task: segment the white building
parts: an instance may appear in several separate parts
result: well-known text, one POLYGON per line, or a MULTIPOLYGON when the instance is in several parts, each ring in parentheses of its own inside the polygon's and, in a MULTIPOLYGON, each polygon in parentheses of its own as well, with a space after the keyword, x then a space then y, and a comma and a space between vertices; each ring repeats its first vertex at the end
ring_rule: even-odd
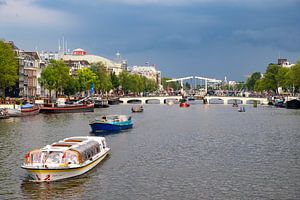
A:
POLYGON ((161 72, 157 70, 154 66, 133 66, 130 72, 134 74, 138 74, 143 76, 149 79, 150 79, 154 80, 157 84, 161 84, 161 72))
POLYGON ((287 59, 283 58, 279 58, 281 59, 278 59, 278 65, 282 65, 280 66, 285 67, 289 68, 295 65, 295 64, 290 63, 287 59))
POLYGON ((87 54, 87 52, 82 49, 78 49, 80 48, 73 50, 73 52, 72 54, 68 54, 62 55, 62 60, 64 60, 69 67, 70 65, 71 71, 75 71, 82 68, 86 67, 90 67, 92 63, 102 62, 106 67, 108 71, 113 72, 117 75, 121 72, 123 71, 123 67, 122 63, 115 62, 109 59, 99 56, 95 55, 87 54))

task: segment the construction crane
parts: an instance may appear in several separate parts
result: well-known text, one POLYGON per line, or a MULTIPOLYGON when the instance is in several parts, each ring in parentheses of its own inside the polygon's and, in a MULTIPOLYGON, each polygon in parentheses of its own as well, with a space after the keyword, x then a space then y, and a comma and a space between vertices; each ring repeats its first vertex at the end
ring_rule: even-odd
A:
POLYGON ((195 76, 195 79, 204 80, 205 82, 205 93, 207 93, 207 90, 208 82, 215 83, 221 83, 222 81, 223 80, 219 80, 212 78, 201 77, 195 76))

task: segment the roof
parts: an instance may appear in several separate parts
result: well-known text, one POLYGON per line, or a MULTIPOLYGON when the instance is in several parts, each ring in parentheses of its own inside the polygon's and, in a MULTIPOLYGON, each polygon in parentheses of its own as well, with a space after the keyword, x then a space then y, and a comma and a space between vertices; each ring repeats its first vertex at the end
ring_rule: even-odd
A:
POLYGON ((106 58, 100 56, 94 55, 73 55, 67 54, 69 55, 63 55, 62 59, 65 61, 82 61, 84 60, 91 64, 92 63, 102 62, 102 63, 108 67, 114 67, 121 68, 121 64, 117 63, 114 62, 106 58))
POLYGON ((96 142, 101 143, 99 142, 106 139, 103 137, 82 136, 76 136, 78 137, 73 137, 67 138, 58 142, 56 142, 50 145, 48 145, 42 148, 41 150, 52 151, 65 151, 71 149, 75 149, 85 145, 93 141, 94 142, 96 142))
POLYGON ((84 52, 86 51, 80 48, 77 48, 73 50, 73 52, 76 51, 84 51, 84 52))

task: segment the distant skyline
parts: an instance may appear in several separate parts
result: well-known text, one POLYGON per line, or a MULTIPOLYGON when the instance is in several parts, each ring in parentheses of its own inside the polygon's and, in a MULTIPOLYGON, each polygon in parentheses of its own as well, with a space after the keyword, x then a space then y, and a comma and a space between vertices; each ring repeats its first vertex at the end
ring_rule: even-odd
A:
POLYGON ((30 51, 38 50, 53 51, 58 51, 58 40, 64 37, 68 42, 68 47, 71 51, 76 48, 82 48, 90 54, 94 54, 114 59, 118 51, 127 59, 129 66, 136 65, 155 64, 164 77, 205 76, 223 79, 243 81, 245 76, 257 71, 264 72, 269 63, 275 63, 279 57, 285 58, 294 63, 300 59, 300 0, 287 0, 283 1, 267 0, 133 0, 43 0, 0 0, 0 38, 14 41, 19 48, 30 51))

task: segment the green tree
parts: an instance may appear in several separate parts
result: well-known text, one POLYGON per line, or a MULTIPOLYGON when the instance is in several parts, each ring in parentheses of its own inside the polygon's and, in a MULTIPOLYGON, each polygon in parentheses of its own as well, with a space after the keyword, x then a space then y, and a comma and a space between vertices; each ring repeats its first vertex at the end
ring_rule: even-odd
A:
POLYGON ((291 67, 291 71, 289 76, 291 80, 291 83, 296 90, 296 91, 300 92, 300 61, 296 61, 298 62, 293 66, 291 67))
POLYGON ((278 80, 276 79, 278 72, 280 68, 280 66, 279 65, 271 64, 267 67, 266 73, 264 75, 263 80, 259 83, 261 84, 260 88, 265 90, 272 91, 276 93, 278 92, 277 90, 279 86, 278 80))
POLYGON ((77 77, 74 77, 70 76, 67 81, 68 85, 67 83, 63 88, 64 94, 68 96, 73 95, 75 95, 79 90, 80 92, 80 85, 77 77))
POLYGON ((49 90, 50 96, 51 98, 51 91, 54 90, 56 91, 56 98, 58 94, 63 92, 63 88, 68 84, 69 76, 70 78, 69 71, 69 67, 66 66, 64 62, 65 61, 61 61, 51 60, 49 64, 48 64, 46 68, 44 68, 41 74, 41 78, 39 80, 42 86, 49 90))
POLYGON ((118 89, 120 85, 120 82, 118 76, 115 76, 117 75, 113 72, 111 75, 111 79, 112 85, 114 89, 118 89))
POLYGON ((260 80, 261 78, 261 73, 259 72, 255 72, 247 79, 246 84, 247 88, 249 91, 253 91, 254 89, 254 88, 256 81, 260 80))
POLYGON ((57 79, 55 74, 55 70, 51 67, 48 67, 44 68, 41 74, 41 77, 39 79, 40 85, 49 90, 50 98, 51 96, 51 92, 56 88, 55 84, 56 86, 56 79, 57 79))
POLYGON ((161 80, 163 87, 165 90, 169 87, 174 89, 176 92, 176 90, 180 90, 181 87, 179 83, 177 82, 167 82, 167 80, 171 80, 171 78, 163 77, 161 80))
POLYGON ((126 71, 122 71, 119 75, 118 77, 120 82, 121 87, 124 93, 127 94, 128 94, 128 93, 130 89, 130 74, 126 71))
POLYGON ((87 68, 84 68, 79 70, 78 69, 77 74, 80 87, 80 91, 82 92, 86 92, 87 91, 89 95, 89 91, 92 85, 92 84, 96 84, 98 80, 97 77, 97 76, 92 70, 87 68))
POLYGON ((112 82, 111 81, 110 76, 106 69, 105 65, 101 62, 96 63, 92 64, 91 68, 92 70, 97 76, 98 77, 96 82, 95 84, 95 88, 100 91, 103 92, 107 92, 111 89, 113 88, 112 82))
POLYGON ((0 90, 2 90, 4 97, 5 95, 5 90, 8 86, 8 88, 13 87, 18 79, 18 69, 17 60, 15 56, 11 45, 9 44, 7 44, 0 40, 0 86, 0 90))
POLYGON ((143 77, 144 81, 144 88, 145 92, 149 92, 150 93, 156 91, 158 88, 158 86, 154 80, 148 79, 145 77, 143 77))

